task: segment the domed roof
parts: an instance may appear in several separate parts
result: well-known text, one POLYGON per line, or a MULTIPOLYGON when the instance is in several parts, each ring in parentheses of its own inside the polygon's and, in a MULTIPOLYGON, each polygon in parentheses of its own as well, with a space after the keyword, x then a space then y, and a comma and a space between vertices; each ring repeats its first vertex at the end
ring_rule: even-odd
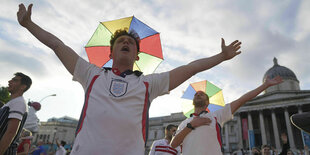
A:
POLYGON ((294 80, 298 82, 299 82, 294 72, 289 69, 289 68, 282 66, 279 65, 276 58, 273 59, 274 63, 274 66, 268 70, 265 74, 263 78, 263 80, 264 82, 267 76, 270 78, 273 78, 277 76, 283 77, 281 78, 284 80, 294 80))

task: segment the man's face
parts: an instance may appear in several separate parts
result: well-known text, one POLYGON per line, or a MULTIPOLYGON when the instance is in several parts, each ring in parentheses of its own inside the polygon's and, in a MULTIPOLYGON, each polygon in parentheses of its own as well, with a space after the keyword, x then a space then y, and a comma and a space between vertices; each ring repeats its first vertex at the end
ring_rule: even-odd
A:
POLYGON ((8 90, 11 94, 14 93, 15 93, 21 90, 22 89, 23 89, 22 92, 25 88, 25 85, 21 84, 21 77, 17 76, 14 77, 10 80, 8 82, 8 90))
POLYGON ((172 127, 166 134, 167 134, 167 137, 171 139, 173 135, 175 135, 177 128, 176 127, 172 127))
POLYGON ((202 91, 198 91, 194 96, 193 103, 195 107, 202 107, 206 105, 207 107, 209 104, 209 100, 206 94, 202 91))
POLYGON ((260 151, 256 148, 252 148, 252 154, 255 155, 259 155, 260 153, 260 151))
POLYGON ((136 59, 137 61, 137 46, 135 41, 134 38, 131 37, 127 35, 123 35, 119 37, 118 37, 115 42, 113 46, 113 50, 111 54, 111 58, 113 59, 113 63, 118 63, 133 64, 136 59))
POLYGON ((270 148, 268 147, 264 147, 262 150, 262 154, 265 155, 270 155, 270 148))

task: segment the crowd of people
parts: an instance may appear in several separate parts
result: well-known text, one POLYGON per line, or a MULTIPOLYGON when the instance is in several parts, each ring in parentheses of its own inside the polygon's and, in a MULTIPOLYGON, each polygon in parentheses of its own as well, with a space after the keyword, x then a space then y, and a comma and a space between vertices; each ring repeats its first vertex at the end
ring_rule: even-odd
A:
MULTIPOLYGON (((73 76, 73 80, 78 82, 83 86, 85 93, 85 101, 76 132, 76 137, 70 154, 79 155, 91 154, 128 155, 143 155, 148 134, 148 110, 153 99, 169 92, 196 74, 209 69, 233 58, 240 54, 241 43, 238 39, 227 45, 223 38, 221 42, 221 51, 213 56, 200 59, 166 72, 146 75, 138 71, 133 71, 134 62, 139 60, 140 40, 136 32, 132 30, 128 32, 125 28, 118 30, 112 35, 110 42, 111 46, 110 57, 113 61, 112 68, 101 68, 91 64, 82 58, 72 49, 55 36, 39 26, 31 20, 32 8, 32 3, 26 8, 24 4, 20 4, 17 16, 19 24, 25 28, 41 42, 52 49, 69 73, 73 76)), ((229 121, 237 110, 248 101, 252 99, 269 87, 282 83, 282 78, 278 76, 273 78, 266 78, 263 84, 245 94, 231 103, 226 104, 224 108, 213 112, 205 111, 209 104, 209 97, 204 91, 197 91, 193 99, 194 113, 177 127, 172 125, 166 127, 165 131, 166 135, 164 139, 153 143, 150 154, 173 154, 194 155, 203 154, 222 155, 221 128, 225 122, 229 121)), ((21 154, 44 154, 48 154, 41 140, 32 148, 30 140, 31 134, 26 130, 22 131, 21 138, 18 138, 23 128, 27 115, 27 110, 23 95, 30 87, 32 82, 29 76, 22 73, 17 73, 9 82, 8 90, 11 94, 11 100, 2 107, 0 114, 4 116, 1 121, 0 154, 16 154, 19 148, 21 154), (20 139, 20 146, 18 146, 18 139, 20 139)), ((64 147, 66 142, 55 140, 58 147, 56 154, 63 154, 67 153, 64 147)), ((261 154, 268 153, 268 146, 262 146, 261 154)))

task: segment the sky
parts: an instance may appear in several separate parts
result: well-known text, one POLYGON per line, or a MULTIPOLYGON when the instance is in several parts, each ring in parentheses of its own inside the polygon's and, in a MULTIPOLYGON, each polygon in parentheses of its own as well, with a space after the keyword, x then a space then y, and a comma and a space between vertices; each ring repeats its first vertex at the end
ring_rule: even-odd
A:
POLYGON ((221 52, 221 38, 224 38, 227 44, 235 40, 239 40, 243 43, 241 49, 242 53, 234 58, 208 70, 197 74, 172 91, 168 95, 160 96, 153 101, 150 110, 150 117, 164 116, 182 111, 181 103, 181 96, 190 83, 207 80, 223 89, 225 103, 230 103, 248 91, 253 89, 260 85, 266 71, 273 66, 273 57, 277 58, 279 64, 292 70, 300 82, 300 89, 305 90, 310 90, 310 73, 309 69, 310 63, 310 1, 292 0, 273 1, 267 0, 238 0, 234 1, 226 0, 219 1, 203 0, 190 1, 186 0, 108 0, 104 1, 96 0, 79 1, 73 0, 0 0, 0 86, 6 86, 15 72, 22 72, 30 76, 33 81, 33 85, 24 95, 25 101, 41 101, 42 109, 36 113, 41 121, 45 121, 50 118, 68 116, 78 119, 82 110, 84 99, 84 92, 82 86, 77 82, 72 81, 72 77, 58 59, 52 50, 41 43, 24 28, 18 24, 16 14, 20 3, 27 5, 33 2, 32 15, 32 20, 44 29, 55 35, 82 57, 88 61, 87 55, 84 48, 100 22, 118 19, 134 15, 134 16, 160 33, 164 59, 155 72, 159 73, 170 70, 198 59, 212 56, 221 52), (48 96, 55 93, 57 96, 48 96))

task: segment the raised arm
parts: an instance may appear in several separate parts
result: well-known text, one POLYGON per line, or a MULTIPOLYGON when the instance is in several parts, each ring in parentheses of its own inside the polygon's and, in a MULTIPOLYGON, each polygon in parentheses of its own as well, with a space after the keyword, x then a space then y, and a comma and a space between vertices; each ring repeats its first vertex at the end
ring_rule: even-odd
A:
MULTIPOLYGON (((186 127, 184 128, 177 134, 173 137, 170 143, 171 147, 175 148, 179 146, 183 141, 186 136, 193 130, 187 127, 186 127)), ((196 117, 189 123, 193 126, 192 127, 196 128, 203 125, 209 125, 211 123, 211 119, 202 117, 196 117)))
POLYGON ((267 78, 265 82, 261 85, 255 89, 245 94, 238 99, 234 101, 230 104, 231 106, 231 111, 233 115, 243 104, 244 104, 248 101, 252 99, 258 95, 263 91, 269 87, 275 85, 280 84, 282 82, 282 78, 279 76, 276 77, 272 79, 267 78))
POLYGON ((31 33, 41 42, 53 50, 57 56, 69 72, 73 75, 75 65, 79 57, 71 48, 65 45, 62 41, 52 34, 44 30, 36 24, 31 20, 32 6, 33 6, 31 3, 26 11, 24 4, 20 4, 19 7, 19 11, 17 12, 17 16, 19 24, 24 27, 31 33))
POLYGON ((222 43, 221 48, 222 46, 222 52, 218 54, 211 57, 200 59, 183 66, 181 66, 170 71, 170 79, 169 90, 171 90, 175 88, 194 75, 200 72, 211 68, 217 65, 226 60, 228 60, 232 58, 241 53, 241 51, 237 51, 241 48, 240 44, 242 43, 237 40, 231 43, 230 45, 226 46, 225 43, 224 39, 222 37, 222 43))
POLYGON ((55 139, 57 147, 60 147, 60 143, 58 142, 58 138, 55 139))

